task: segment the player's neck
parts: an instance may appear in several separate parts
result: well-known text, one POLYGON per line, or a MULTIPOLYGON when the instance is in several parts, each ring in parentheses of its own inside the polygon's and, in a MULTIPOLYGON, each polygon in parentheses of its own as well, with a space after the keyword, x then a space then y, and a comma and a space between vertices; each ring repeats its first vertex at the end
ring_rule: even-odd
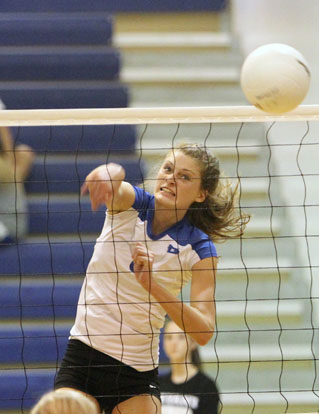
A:
POLYGON ((154 234, 160 234, 171 227, 184 218, 185 214, 176 214, 176 211, 155 211, 155 212, 152 225, 152 230, 154 234))
POLYGON ((172 364, 172 368, 171 377, 172 382, 176 384, 180 384, 185 382, 189 380, 193 377, 198 373, 198 368, 195 366, 191 364, 172 364))

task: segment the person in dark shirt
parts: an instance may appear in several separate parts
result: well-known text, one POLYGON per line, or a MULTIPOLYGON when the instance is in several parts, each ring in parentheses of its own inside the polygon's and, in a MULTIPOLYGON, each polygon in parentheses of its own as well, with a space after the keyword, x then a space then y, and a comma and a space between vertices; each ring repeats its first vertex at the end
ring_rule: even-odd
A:
POLYGON ((166 322, 163 338, 164 349, 169 359, 171 366, 171 370, 168 374, 160 376, 160 382, 162 405, 162 414, 218 414, 219 394, 218 389, 214 381, 201 370, 201 364, 197 344, 172 321, 166 322))

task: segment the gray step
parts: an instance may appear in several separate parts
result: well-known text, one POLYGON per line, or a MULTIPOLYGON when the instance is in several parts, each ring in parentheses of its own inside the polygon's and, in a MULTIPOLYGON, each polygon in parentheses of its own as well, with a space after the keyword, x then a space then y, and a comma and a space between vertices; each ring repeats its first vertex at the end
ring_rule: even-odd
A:
MULTIPOLYGON (((256 364, 256 369, 262 370, 262 365, 258 366, 258 363, 263 364, 263 366, 271 368, 279 362, 285 361, 285 369, 294 370, 296 362, 305 368, 310 364, 315 362, 318 364, 315 360, 317 356, 311 346, 311 337, 309 334, 309 340, 295 344, 291 336, 289 340, 278 340, 279 333, 272 339, 266 331, 257 343, 249 340, 247 331, 245 342, 240 343, 234 339, 233 343, 228 342, 228 344, 223 341, 219 341, 219 334, 217 334, 217 341, 209 346, 202 347, 200 352, 202 360, 207 364, 212 364, 217 363, 230 369, 230 368, 242 370, 245 363, 250 362, 256 364), (261 342, 263 337, 264 343, 261 342)), ((301 330, 295 333, 302 333, 302 328, 301 330)))
POLYGON ((195 68, 191 67, 166 67, 126 67, 122 68, 119 78, 123 82, 128 84, 132 87, 138 85, 145 85, 149 84, 154 86, 171 84, 175 86, 178 84, 187 86, 188 85, 217 84, 221 83, 230 84, 235 84, 239 82, 239 70, 235 67, 217 67, 213 68, 199 67, 195 68))
POLYGON ((244 257, 241 262, 239 254, 237 262, 231 257, 222 257, 218 264, 216 288, 216 300, 232 300, 245 299, 250 300, 261 299, 271 299, 277 296, 280 283, 280 298, 290 298, 295 296, 295 285, 292 283, 293 263, 288 257, 280 261, 281 267, 278 269, 275 259, 263 255, 262 249, 257 257, 244 257))
POLYGON ((247 237, 240 239, 233 239, 229 240, 225 243, 216 244, 218 254, 227 265, 227 258, 237 257, 243 260, 244 264, 248 267, 250 267, 250 261, 254 262, 254 259, 263 255, 269 261, 268 267, 284 267, 287 261, 287 254, 291 255, 291 257, 295 257, 294 240, 292 237, 284 238, 277 237, 275 240, 271 237, 247 237))
POLYGON ((182 48, 186 50, 190 48, 200 48, 219 49, 230 48, 232 45, 232 37, 230 33, 226 32, 198 31, 194 32, 180 31, 171 31, 159 32, 155 31, 151 32, 142 31, 134 32, 116 32, 113 36, 113 45, 122 49, 152 49, 150 50, 166 48, 166 49, 173 48, 182 48))
POLYGON ((252 412, 255 414, 271 414, 269 413, 279 414, 287 412, 296 413, 312 413, 314 414, 318 412, 318 407, 319 395, 318 391, 314 392, 305 390, 307 391, 285 392, 274 391, 270 392, 252 392, 248 394, 247 392, 238 392, 238 393, 230 391, 221 395, 222 407, 222 414, 246 414, 252 412))
MULTIPOLYGON (((213 154, 221 161, 230 159, 232 162, 236 162, 238 157, 250 160, 257 161, 259 157, 261 148, 255 142, 255 144, 250 141, 242 141, 241 146, 234 146, 225 142, 225 144, 211 143, 207 140, 204 144, 208 151, 212 149, 213 154)), ((144 156, 148 158, 164 157, 172 146, 175 148, 182 143, 189 142, 190 140, 189 136, 176 138, 172 140, 172 137, 166 136, 159 141, 159 137, 154 137, 143 140, 139 146, 144 156)), ((203 144, 202 140, 198 139, 190 142, 194 143, 203 144)))
POLYGON ((243 146, 254 146, 258 147, 266 145, 265 138, 265 132, 266 128, 263 123, 246 123, 243 125, 240 123, 215 123, 211 125, 207 123, 198 124, 186 123, 180 125, 174 124, 149 124, 145 130, 145 125, 137 125, 137 136, 141 138, 143 133, 143 139, 141 143, 138 139, 137 147, 141 146, 152 147, 159 147, 159 142, 161 143, 160 147, 166 148, 170 148, 177 145, 179 141, 186 140, 193 142, 197 142, 205 146, 212 151, 216 148, 243 146))
POLYGON ((303 304, 297 300, 286 300, 282 301, 274 300, 239 300, 230 302, 228 299, 224 301, 217 301, 216 305, 217 323, 218 325, 225 324, 239 325, 248 323, 251 328, 261 326, 263 327, 278 324, 278 319, 284 324, 300 323, 303 318, 303 304))
POLYGON ((200 68, 207 68, 212 70, 217 67, 229 67, 240 68, 242 61, 242 57, 237 50, 223 50, 201 49, 200 47, 186 52, 180 48, 171 50, 168 48, 156 48, 146 49, 142 47, 139 49, 129 50, 121 49, 122 63, 122 68, 142 68, 143 66, 146 68, 171 67, 175 67, 180 69, 184 67, 200 68))
POLYGON ((130 107, 140 107, 175 106, 179 107, 192 106, 207 106, 230 105, 247 105, 247 101, 239 85, 227 85, 221 83, 213 85, 209 84, 203 85, 180 85, 176 84, 172 85, 130 85, 130 94, 131 98, 130 103, 130 107))
MULTIPOLYGON (((258 355, 263 354, 261 361, 268 361, 269 365, 272 361, 283 359, 292 365, 294 360, 304 361, 313 360, 318 352, 316 345, 318 334, 310 318, 302 323, 294 324, 285 323, 283 318, 278 320, 273 323, 266 323, 265 326, 259 325, 254 325, 247 317, 245 323, 241 322, 236 325, 231 326, 230 324, 220 323, 216 325, 214 336, 210 342, 200 350, 205 361, 212 362, 215 360, 234 363, 246 361, 242 355, 250 355, 250 359, 259 362, 258 355), (280 356, 280 358, 274 358, 273 353, 280 356), (290 358, 292 352, 294 352, 294 358, 290 358), (303 354, 307 352, 307 359, 303 354)), ((302 303, 302 301, 296 300, 296 304, 302 303)))

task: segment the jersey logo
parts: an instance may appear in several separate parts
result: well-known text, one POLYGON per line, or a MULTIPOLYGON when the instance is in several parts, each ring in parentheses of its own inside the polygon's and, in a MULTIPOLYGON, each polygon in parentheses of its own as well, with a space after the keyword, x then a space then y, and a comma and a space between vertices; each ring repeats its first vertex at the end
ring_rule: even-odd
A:
POLYGON ((174 247, 170 244, 168 247, 168 248, 167 252, 170 253, 175 254, 179 254, 179 249, 174 247))
POLYGON ((129 266, 130 269, 133 274, 134 272, 134 262, 132 261, 129 266))

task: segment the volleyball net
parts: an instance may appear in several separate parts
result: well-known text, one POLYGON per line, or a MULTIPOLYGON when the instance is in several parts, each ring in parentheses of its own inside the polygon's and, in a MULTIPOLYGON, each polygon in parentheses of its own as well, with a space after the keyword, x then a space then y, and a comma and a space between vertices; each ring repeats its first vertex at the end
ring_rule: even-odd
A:
MULTIPOLYGON (((0 111, 0 127, 10 127, 15 142, 29 145, 37 155, 30 175, 25 182, 26 204, 20 203, 17 180, 1 181, 0 186, 11 203, 0 203, 0 222, 5 223, 9 215, 18 228, 20 216, 28 218, 29 232, 23 239, 0 246, 0 324, 0 412, 26 412, 41 395, 52 388, 54 376, 62 358, 74 316, 81 284, 96 238, 102 229, 105 213, 102 209, 92 214, 88 197, 80 197, 80 189, 87 174, 98 165, 109 162, 119 162, 126 170, 126 179, 133 184, 139 185, 154 180, 153 166, 164 158, 168 151, 182 143, 197 143, 218 157, 224 175, 239 186, 239 208, 252 216, 242 237, 217 245, 219 260, 216 284, 216 332, 209 344, 200 349, 204 369, 217 383, 221 397, 220 413, 317 412, 319 404, 318 356, 319 284, 319 197, 318 186, 319 164, 319 106, 302 106, 292 112, 281 115, 269 115, 251 107, 179 108, 150 108, 0 111)), ((169 370, 167 358, 161 347, 160 373, 169 370)), ((185 287, 182 298, 189 302, 189 288, 185 287)))

